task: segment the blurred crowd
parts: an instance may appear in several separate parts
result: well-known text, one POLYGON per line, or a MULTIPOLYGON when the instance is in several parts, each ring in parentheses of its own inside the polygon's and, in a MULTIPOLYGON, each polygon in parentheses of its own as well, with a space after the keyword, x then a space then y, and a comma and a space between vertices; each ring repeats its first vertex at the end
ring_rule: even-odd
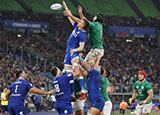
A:
POLYGON ((107 16, 106 15, 104 24, 105 28, 107 26, 129 26, 144 27, 157 27, 155 28, 160 29, 160 17, 147 17, 145 20, 141 18, 136 17, 138 18, 132 17, 128 17, 122 16, 124 17, 120 16, 107 16))
POLYGON ((137 79, 137 72, 141 69, 146 71, 147 75, 147 80, 152 84, 154 89, 154 93, 158 95, 160 86, 159 84, 160 80, 160 46, 157 40, 158 39, 150 39, 152 38, 147 39, 143 39, 137 38, 131 42, 126 42, 126 39, 114 38, 108 37, 104 37, 105 56, 102 58, 101 63, 107 67, 112 73, 112 75, 110 79, 111 80, 111 84, 115 86, 115 92, 128 92, 132 91, 133 85, 133 84, 137 79))
MULTIPOLYGON (((70 28, 71 26, 67 20, 63 15, 55 14, 47 13, 49 14, 41 13, 33 13, 35 12, 28 13, 17 11, 1 11, 0 9, 0 18, 3 19, 9 19, 13 20, 28 21, 45 22, 47 22, 51 25, 53 25, 53 28, 56 29, 62 29, 66 31, 68 31, 68 28, 70 28), (65 23, 60 23, 63 21, 65 21, 65 23), (69 27, 67 28, 65 27, 69 27)), ((118 16, 105 16, 105 20, 104 25, 105 27, 110 26, 130 26, 147 27, 157 27, 155 28, 160 29, 160 17, 146 17, 146 19, 144 19, 137 17, 118 16)))
MULTIPOLYGON (((22 68, 26 70, 32 78, 31 81, 35 86, 44 88, 51 79, 41 76, 41 73, 49 71, 50 67, 54 65, 59 66, 62 70, 63 64, 67 42, 68 37, 72 30, 71 24, 67 20, 67 18, 61 15, 49 14, 35 14, 33 13, 29 14, 22 12, 0 11, 0 19, 8 19, 26 21, 49 22, 51 26, 50 29, 49 34, 38 34, 32 33, 28 34, 11 31, 1 30, 0 35, 0 51, 1 49, 0 58, 0 91, 4 85, 9 85, 14 79, 15 74, 14 73, 17 68, 22 68), (18 37, 17 34, 21 34, 21 37, 18 37), (45 63, 45 59, 47 60, 45 63)), ((147 72, 147 79, 153 86, 155 94, 159 94, 160 84, 160 45, 156 38, 155 39, 151 38, 136 38, 131 42, 126 42, 126 38, 121 38, 109 35, 104 35, 103 37, 105 52, 105 54, 100 63, 111 71, 110 79, 111 83, 114 87, 114 92, 131 92, 133 87, 133 83, 137 80, 137 74, 138 70, 143 69, 147 72)), ((148 17, 148 23, 144 23, 142 19, 138 18, 128 17, 110 16, 106 16, 104 26, 110 26, 108 25, 119 26, 140 26, 145 27, 149 26, 160 27, 160 19, 148 17)), ((88 53, 90 48, 88 39, 85 48, 83 52, 84 56, 88 53)))

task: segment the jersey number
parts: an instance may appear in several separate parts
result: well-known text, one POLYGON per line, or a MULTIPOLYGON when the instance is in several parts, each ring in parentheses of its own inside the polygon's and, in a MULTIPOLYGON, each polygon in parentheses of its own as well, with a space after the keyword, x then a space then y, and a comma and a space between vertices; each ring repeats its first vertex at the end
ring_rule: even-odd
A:
POLYGON ((54 85, 55 89, 56 92, 60 92, 59 84, 56 84, 54 85))
POLYGON ((16 84, 15 93, 17 93, 18 88, 18 84, 17 86, 16 84))

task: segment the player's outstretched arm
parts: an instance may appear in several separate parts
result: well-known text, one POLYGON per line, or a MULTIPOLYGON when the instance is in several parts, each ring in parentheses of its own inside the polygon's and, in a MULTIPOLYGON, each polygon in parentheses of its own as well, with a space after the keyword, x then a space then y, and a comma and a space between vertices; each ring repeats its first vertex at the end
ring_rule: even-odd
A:
POLYGON ((71 11, 69 10, 64 0, 63 1, 63 6, 65 10, 64 13, 64 15, 68 17, 69 20, 72 25, 73 25, 75 21, 77 24, 80 20, 80 19, 72 15, 71 11))
POLYGON ((82 11, 83 9, 79 4, 78 9, 79 15, 81 19, 86 19, 89 23, 89 20, 84 16, 82 11))
POLYGON ((55 91, 53 90, 52 90, 48 92, 41 90, 35 87, 34 87, 29 90, 33 93, 34 93, 42 95, 48 95, 53 93, 55 91))

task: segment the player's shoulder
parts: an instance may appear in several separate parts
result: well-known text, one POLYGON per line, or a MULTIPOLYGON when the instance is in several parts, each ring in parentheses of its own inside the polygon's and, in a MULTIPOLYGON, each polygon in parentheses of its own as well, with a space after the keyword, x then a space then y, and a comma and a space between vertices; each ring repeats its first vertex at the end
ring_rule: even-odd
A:
POLYGON ((69 73, 67 74, 63 74, 65 75, 60 76, 60 78, 66 77, 70 77, 73 76, 73 73, 69 73))
POLYGON ((77 35, 84 35, 82 36, 86 35, 86 31, 84 30, 79 30, 79 28, 76 32, 77 35))
POLYGON ((91 68, 90 72, 91 74, 100 73, 98 71, 93 68, 91 68))
POLYGON ((25 84, 29 84, 29 81, 22 79, 20 81, 25 84))
POLYGON ((140 83, 138 79, 135 83, 135 85, 138 85, 140 83))
POLYGON ((90 22, 90 24, 99 25, 103 25, 101 23, 96 21, 97 22, 90 22))
POLYGON ((146 80, 145 79, 144 83, 146 86, 148 85, 152 85, 146 80))

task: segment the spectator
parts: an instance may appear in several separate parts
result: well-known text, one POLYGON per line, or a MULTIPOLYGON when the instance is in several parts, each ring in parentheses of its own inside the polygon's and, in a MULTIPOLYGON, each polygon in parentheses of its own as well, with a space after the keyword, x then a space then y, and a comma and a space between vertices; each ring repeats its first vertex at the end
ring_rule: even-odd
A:
POLYGON ((7 115, 9 115, 8 108, 8 100, 7 100, 5 95, 8 89, 6 86, 1 94, 1 102, 2 108, 1 115, 4 115, 5 112, 7 112, 7 115))
POLYGON ((126 110, 128 105, 127 104, 123 99, 120 104, 120 114, 125 114, 125 110, 126 110))

